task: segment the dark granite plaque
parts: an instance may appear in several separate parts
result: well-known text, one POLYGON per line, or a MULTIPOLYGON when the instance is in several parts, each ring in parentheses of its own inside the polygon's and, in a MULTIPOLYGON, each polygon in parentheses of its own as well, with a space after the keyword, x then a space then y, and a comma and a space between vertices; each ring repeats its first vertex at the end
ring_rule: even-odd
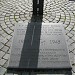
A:
POLYGON ((32 23, 28 24, 28 23, 21 22, 17 24, 15 28, 13 41, 11 51, 10 60, 9 64, 8 69, 11 68, 18 69, 16 68, 21 69, 64 69, 62 68, 66 69, 69 68, 67 69, 71 69, 71 67, 69 59, 68 50, 65 39, 64 30, 63 26, 62 25, 64 24, 58 23, 32 23))

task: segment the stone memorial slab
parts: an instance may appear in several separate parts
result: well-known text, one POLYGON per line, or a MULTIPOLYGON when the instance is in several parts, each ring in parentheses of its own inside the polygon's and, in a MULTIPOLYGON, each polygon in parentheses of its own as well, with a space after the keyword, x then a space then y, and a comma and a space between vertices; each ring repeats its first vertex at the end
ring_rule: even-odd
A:
POLYGON ((29 23, 19 22, 16 26, 14 31, 14 35, 12 44, 11 51, 10 59, 8 69, 71 69, 71 65, 70 64, 68 51, 67 44, 66 44, 64 31, 63 24, 59 23, 29 23))

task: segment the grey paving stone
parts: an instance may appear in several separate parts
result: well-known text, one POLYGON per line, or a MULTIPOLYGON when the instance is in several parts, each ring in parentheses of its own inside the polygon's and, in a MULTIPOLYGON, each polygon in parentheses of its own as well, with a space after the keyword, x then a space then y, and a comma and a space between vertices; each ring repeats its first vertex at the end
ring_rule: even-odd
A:
POLYGON ((13 31, 8 28, 6 28, 5 31, 8 35, 9 34, 13 31))
POLYGON ((0 49, 4 46, 0 41, 0 49))
POLYGON ((6 25, 10 24, 9 20, 7 23, 6 21, 6 25))
MULTIPOLYGON (((8 16, 9 18, 10 14, 6 13, 5 17, 6 16, 7 17, 8 16)), ((9 10, 10 10, 10 9, 9 8, 9 10)))
POLYGON ((60 19, 56 17, 55 20, 59 21, 58 20, 60 19))
POLYGON ((6 35, 6 39, 10 40, 9 39, 13 36, 8 35, 7 37, 6 35))
POLYGON ((2 58, 5 53, 6 52, 0 51, 0 60, 2 58))
MULTIPOLYGON (((57 23, 57 21, 55 20, 52 21, 53 23, 57 23)), ((61 23, 62 23, 62 22, 61 21, 61 23)))
POLYGON ((18 16, 15 16, 15 18, 19 18, 19 14, 18 16))
POLYGON ((63 12, 63 15, 61 12, 60 16, 61 14, 61 18, 64 18, 66 16, 63 12))
POLYGON ((75 42, 75 34, 72 38, 75 42))
POLYGON ((11 19, 15 18, 13 17, 15 16, 10 16, 11 19))
POLYGON ((68 25, 69 25, 70 21, 67 22, 66 20, 65 24, 68 25))
POLYGON ((74 42, 72 39, 68 39, 68 43, 71 44, 74 42))
POLYGON ((9 48, 10 47, 4 46, 1 50, 5 52, 7 52, 9 48))
POLYGON ((73 29, 75 32, 75 25, 73 29))
POLYGON ((74 22, 71 21, 70 24, 70 26, 74 26, 74 22))
POLYGON ((70 31, 73 27, 72 25, 69 25, 66 29, 70 31))
POLYGON ((0 75, 3 75, 5 73, 6 69, 2 67, 0 67, 0 75))
POLYGON ((6 28, 8 27, 4 24, 4 26, 2 23, 2 27, 3 29, 6 28))
POLYGON ((71 51, 69 54, 70 56, 70 61, 72 65, 74 62, 74 55, 71 51))
POLYGON ((8 61, 10 60, 6 60, 6 61, 3 66, 5 68, 7 68, 9 63, 8 61))
POLYGON ((6 25, 11 28, 13 26, 10 21, 10 24, 6 25))
POLYGON ((0 34, 3 34, 5 32, 2 30, 1 29, 0 34))
POLYGON ((59 20, 64 22, 64 18, 62 18, 59 20))
POLYGON ((5 44, 8 40, 5 38, 2 40, 0 41, 5 44))
POLYGON ((0 30, 1 31, 2 31, 1 27, 0 30))
POLYGON ((8 59, 9 58, 9 54, 5 54, 3 58, 6 59, 8 59))
POLYGON ((75 49, 74 44, 70 44, 72 45, 68 45, 69 49, 69 51, 73 51, 74 54, 74 51, 73 50, 75 49))
POLYGON ((9 49, 8 51, 9 55, 11 53, 11 49, 9 49))
POLYGON ((75 72, 75 64, 73 67, 73 71, 75 72))
POLYGON ((11 42, 11 37, 9 41, 10 42, 8 42, 5 44, 9 47, 7 48, 10 49, 12 41, 11 42))
POLYGON ((4 65, 4 64, 6 61, 7 60, 1 59, 0 60, 0 65, 4 65))
POLYGON ((10 16, 14 16, 14 13, 11 13, 10 16))
POLYGON ((66 34, 70 37, 73 37, 73 34, 70 33, 66 34))
POLYGON ((5 37, 9 34, 6 33, 3 33, 2 36, 5 37))
POLYGON ((7 13, 2 13, 2 15, 5 15, 7 13))
POLYGON ((1 21, 3 20, 4 22, 4 18, 0 18, 0 22, 1 21))

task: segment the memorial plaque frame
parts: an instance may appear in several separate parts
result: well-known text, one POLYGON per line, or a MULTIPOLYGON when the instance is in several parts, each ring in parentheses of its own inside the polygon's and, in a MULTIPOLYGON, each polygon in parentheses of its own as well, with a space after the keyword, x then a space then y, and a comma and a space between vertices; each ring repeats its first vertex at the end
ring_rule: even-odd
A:
MULTIPOLYGON (((29 35, 32 30, 34 29, 34 27, 35 27, 35 32, 34 33, 35 35, 34 35, 34 37, 38 35, 41 35, 39 36, 40 37, 40 46, 39 46, 40 49, 39 49, 39 55, 38 55, 38 66, 36 67, 36 66, 34 66, 33 65, 31 66, 31 65, 29 67, 27 66, 26 68, 24 63, 21 67, 19 66, 19 62, 18 62, 19 60, 21 60, 21 58, 18 58, 18 61, 14 59, 13 59, 13 53, 16 54, 15 50, 14 49, 15 47, 19 47, 20 45, 19 46, 17 45, 18 44, 17 41, 18 39, 20 39, 20 37, 21 37, 21 39, 24 39, 25 34, 27 31, 26 30, 28 26, 28 23, 23 23, 23 22, 21 22, 16 25, 15 32, 14 32, 14 39, 13 39, 13 42, 14 44, 12 44, 12 48, 11 49, 12 49, 11 56, 10 56, 10 62, 9 61, 8 72, 10 72, 10 71, 15 71, 16 70, 16 71, 28 71, 28 72, 31 72, 33 71, 37 73, 38 72, 39 73, 38 71, 41 71, 41 73, 43 73, 43 71, 45 71, 45 73, 50 73, 50 74, 58 73, 59 75, 60 73, 68 74, 71 75, 71 70, 72 69, 70 64, 70 61, 69 60, 68 50, 67 50, 68 48, 67 48, 66 41, 63 38, 65 38, 64 30, 63 27, 61 25, 62 25, 61 23, 31 23, 29 24, 29 27, 31 27, 31 30, 29 30, 29 34, 27 33, 29 35), (39 31, 40 28, 41 27, 41 33, 39 32, 39 34, 37 33, 37 35, 35 34, 35 32, 39 31), (13 59, 13 61, 17 61, 17 64, 14 64, 12 63, 12 59, 13 59), (42 46, 44 44, 43 42, 45 42, 46 41, 46 45, 42 46), (58 61, 63 61, 60 63, 57 62, 57 59, 58 61), (14 41, 16 41, 16 44, 14 43, 14 41), (15 36, 18 36, 18 38, 15 37, 15 36), (21 31, 18 30, 23 29, 21 31), (18 35, 21 35, 21 36, 18 36, 18 35), (44 58, 41 57, 44 56, 44 58), (50 60, 47 60, 47 59, 50 59, 50 60), (44 60, 46 63, 44 63, 44 60), (50 49, 49 51, 47 50, 50 49), (54 57, 56 56, 57 58, 54 57), (40 24, 42 25, 40 26, 40 24), (20 28, 19 26, 21 26, 20 28), (15 38, 16 40, 14 40, 15 38), (61 39, 60 41, 59 39, 61 39), (56 61, 55 63, 54 61, 56 61), (53 62, 52 64, 51 62, 53 62), (43 66, 43 64, 45 65, 43 66), (62 32, 63 32, 63 35, 62 32), (18 35, 15 35, 18 34, 18 35), (36 27, 35 26, 36 25, 36 27), (32 28, 33 27, 33 29, 32 28), (60 28, 62 28, 60 29, 60 28), (51 30, 49 31, 49 30, 51 30), (64 36, 62 37, 62 36, 64 36), (44 40, 46 40, 44 41, 44 40), (48 45, 46 46, 46 45, 48 45), (56 47, 54 48, 54 47, 56 47), (47 49, 47 48, 49 48, 47 49), (60 50, 62 50, 60 51, 60 50), (61 53, 61 52, 63 52, 61 53), (48 53, 46 54, 46 53, 48 53), (51 53, 49 54, 49 53, 51 53), (54 53, 56 53, 54 54, 54 53), (64 61, 64 60, 66 60, 64 61), (38 26, 38 27, 37 26, 38 26), (40 26, 40 27, 39 26, 40 26), (60 37, 59 37, 60 36, 60 37), (42 40, 41 39, 42 39, 42 40), (64 42, 65 42, 65 43, 64 42), (63 43, 64 43, 64 44, 63 43), (16 45, 16 46, 15 46, 16 45), (52 49, 53 48, 53 49, 52 49), (57 49, 56 48, 57 48, 57 49), (60 49, 61 48, 61 49, 60 49), (46 50, 45 50, 46 49, 46 50), (14 50, 14 51, 13 50, 14 50), (53 53, 53 54, 52 53, 53 53), (12 58, 12 59, 11 58, 12 58), (51 61, 52 60, 52 61, 51 61), (42 61, 43 61, 43 62, 42 61), (56 63, 57 62, 57 63, 56 63), (65 63, 64 63, 65 62, 65 63), (47 63, 47 64, 46 64, 47 63), (61 64, 62 63, 62 64, 61 64), (64 63, 64 64, 63 64, 64 63), (15 66, 14 66, 15 65, 15 66), (16 66, 17 65, 17 66, 16 66), (52 66, 51 66, 52 65, 52 66), (54 65, 54 66, 53 66, 54 65)), ((36 39, 33 38, 34 42, 32 42, 36 44, 35 42, 37 41, 38 42, 36 39)), ((23 41, 20 41, 23 42, 23 44, 21 44, 21 46, 25 43, 23 41)), ((25 60, 24 58, 24 61, 28 60, 27 59, 25 60)), ((36 47, 32 47, 32 49, 36 47)), ((21 51, 23 48, 21 48, 21 51)), ((34 52, 34 50, 31 51, 34 52)), ((28 40, 26 39, 26 41, 28 40)), ((33 56, 34 58, 36 58, 33 56)), ((30 59, 30 57, 28 59, 30 59)), ((32 61, 32 58, 31 58, 32 61)), ((34 64, 35 64, 35 61, 34 64)), ((26 49, 28 48, 28 47, 26 49)), ((35 60, 33 59, 33 60, 35 60)), ((25 37, 26 38, 26 37, 25 37)), ((38 38, 39 39, 39 38, 38 38)), ((24 48, 25 49, 25 48, 24 48)), ((18 52, 18 51, 17 52, 18 52)), ((20 52, 19 53, 20 53, 20 52)), ((32 53, 33 54, 33 53, 32 53)), ((26 56, 25 56, 26 57, 26 56)), ((21 64, 22 64, 22 63, 21 64)), ((32 63, 31 63, 32 64, 32 63)))

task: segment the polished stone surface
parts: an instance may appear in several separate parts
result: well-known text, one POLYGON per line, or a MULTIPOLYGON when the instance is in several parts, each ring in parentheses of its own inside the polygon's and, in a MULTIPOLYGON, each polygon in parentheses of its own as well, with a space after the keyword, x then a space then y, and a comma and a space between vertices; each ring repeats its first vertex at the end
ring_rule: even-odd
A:
POLYGON ((63 24, 59 23, 40 23, 42 22, 38 23, 30 23, 18 22, 16 26, 14 32, 13 40, 12 44, 11 51, 10 59, 8 68, 12 69, 15 68, 19 69, 23 68, 27 68, 32 69, 32 68, 39 69, 41 68, 46 69, 53 69, 53 68, 57 69, 60 68, 58 69, 63 68, 67 68, 71 69, 71 67, 69 59, 68 50, 65 38, 63 24))

